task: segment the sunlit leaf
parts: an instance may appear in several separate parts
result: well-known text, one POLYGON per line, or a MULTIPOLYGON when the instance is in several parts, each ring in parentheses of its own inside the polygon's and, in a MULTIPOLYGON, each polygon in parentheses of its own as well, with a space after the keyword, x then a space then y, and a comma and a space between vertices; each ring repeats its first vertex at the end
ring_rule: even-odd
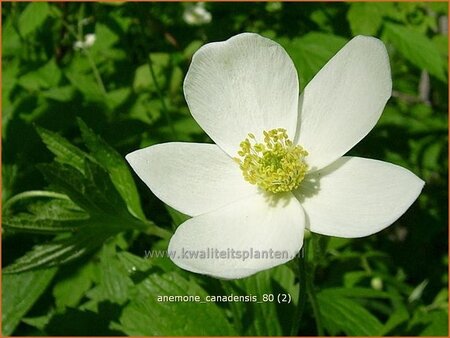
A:
POLYGON ((42 269, 16 274, 4 274, 2 277, 2 333, 4 336, 8 336, 12 334, 15 328, 19 323, 22 318, 46 289, 54 276, 57 270, 53 268, 51 269, 42 269))

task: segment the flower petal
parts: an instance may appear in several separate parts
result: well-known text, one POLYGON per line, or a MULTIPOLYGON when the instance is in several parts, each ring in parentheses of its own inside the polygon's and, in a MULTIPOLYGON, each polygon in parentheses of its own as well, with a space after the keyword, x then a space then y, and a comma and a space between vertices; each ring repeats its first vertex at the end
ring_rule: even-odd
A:
POLYGON ((384 45, 379 39, 362 36, 357 36, 345 45, 319 72, 306 87, 300 99, 299 110, 299 118, 298 143, 308 151, 309 155, 306 159, 312 171, 322 168, 331 163, 343 155, 368 134, 377 122, 392 91, 392 83, 388 55, 384 45))
POLYGON ((199 124, 211 138, 218 145, 231 156, 236 156, 240 142, 244 140, 248 133, 254 133, 256 137, 262 137, 263 130, 269 130, 277 128, 285 128, 292 139, 295 134, 299 89, 297 73, 292 61, 283 48, 275 42, 252 33, 243 33, 235 36, 224 42, 209 43, 201 48, 195 53, 184 83, 184 91, 186 100, 193 116, 199 124))
POLYGON ((245 181, 237 164, 217 146, 212 144, 178 143, 166 143, 152 146, 132 152, 125 157, 138 175, 159 199, 175 209, 187 215, 194 216, 214 210, 240 199, 257 193, 257 188, 245 181))
POLYGON ((342 157, 330 166, 309 175, 295 193, 305 211, 307 222, 307 228, 316 233, 333 236, 350 238, 367 236, 382 230, 397 220, 411 205, 419 195, 424 185, 423 181, 408 170, 390 163, 374 160, 355 157, 342 157))
POLYGON ((254 196, 229 205, 216 211, 193 218, 180 225, 171 240, 168 249, 174 263, 184 269, 194 272, 227 279, 242 278, 286 262, 294 257, 302 247, 304 228, 304 214, 299 202, 289 193, 276 200, 264 194, 254 196), (261 257, 256 257, 258 251, 261 257))

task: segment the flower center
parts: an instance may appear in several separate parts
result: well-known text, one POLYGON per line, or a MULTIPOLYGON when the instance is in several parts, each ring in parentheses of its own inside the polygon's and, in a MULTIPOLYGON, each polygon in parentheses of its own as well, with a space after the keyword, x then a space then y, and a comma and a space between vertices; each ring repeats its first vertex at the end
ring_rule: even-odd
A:
POLYGON ((237 154, 242 158, 233 158, 239 165, 243 173, 244 179, 250 183, 257 185, 267 191, 275 193, 291 191, 297 188, 304 178, 308 168, 307 164, 304 161, 304 157, 308 155, 307 151, 298 145, 294 145, 292 141, 288 138, 287 132, 284 128, 279 128, 268 131, 264 131, 264 143, 259 143, 253 134, 249 133, 247 138, 240 143, 240 149, 237 154))

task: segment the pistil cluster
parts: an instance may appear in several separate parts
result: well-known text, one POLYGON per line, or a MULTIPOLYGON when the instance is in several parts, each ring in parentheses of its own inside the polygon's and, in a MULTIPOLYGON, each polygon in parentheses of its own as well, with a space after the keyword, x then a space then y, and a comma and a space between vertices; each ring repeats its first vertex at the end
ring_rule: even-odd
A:
POLYGON ((258 186, 267 191, 274 193, 291 191, 297 188, 305 176, 309 166, 303 161, 308 152, 298 145, 294 145, 292 141, 288 138, 287 132, 284 128, 279 128, 268 131, 264 131, 264 142, 262 143, 257 141, 255 135, 249 133, 247 138, 240 143, 240 149, 237 154, 242 158, 233 158, 239 165, 243 173, 244 179, 250 183, 258 186))

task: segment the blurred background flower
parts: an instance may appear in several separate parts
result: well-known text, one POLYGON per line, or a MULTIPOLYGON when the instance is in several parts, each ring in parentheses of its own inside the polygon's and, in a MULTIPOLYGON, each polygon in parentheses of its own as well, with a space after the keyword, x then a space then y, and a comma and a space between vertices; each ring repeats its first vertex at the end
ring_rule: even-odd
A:
POLYGON ((210 23, 212 19, 212 16, 210 12, 205 9, 205 3, 203 3, 199 2, 192 5, 193 4, 188 4, 186 8, 183 13, 183 18, 186 23, 190 25, 201 25, 210 23))

